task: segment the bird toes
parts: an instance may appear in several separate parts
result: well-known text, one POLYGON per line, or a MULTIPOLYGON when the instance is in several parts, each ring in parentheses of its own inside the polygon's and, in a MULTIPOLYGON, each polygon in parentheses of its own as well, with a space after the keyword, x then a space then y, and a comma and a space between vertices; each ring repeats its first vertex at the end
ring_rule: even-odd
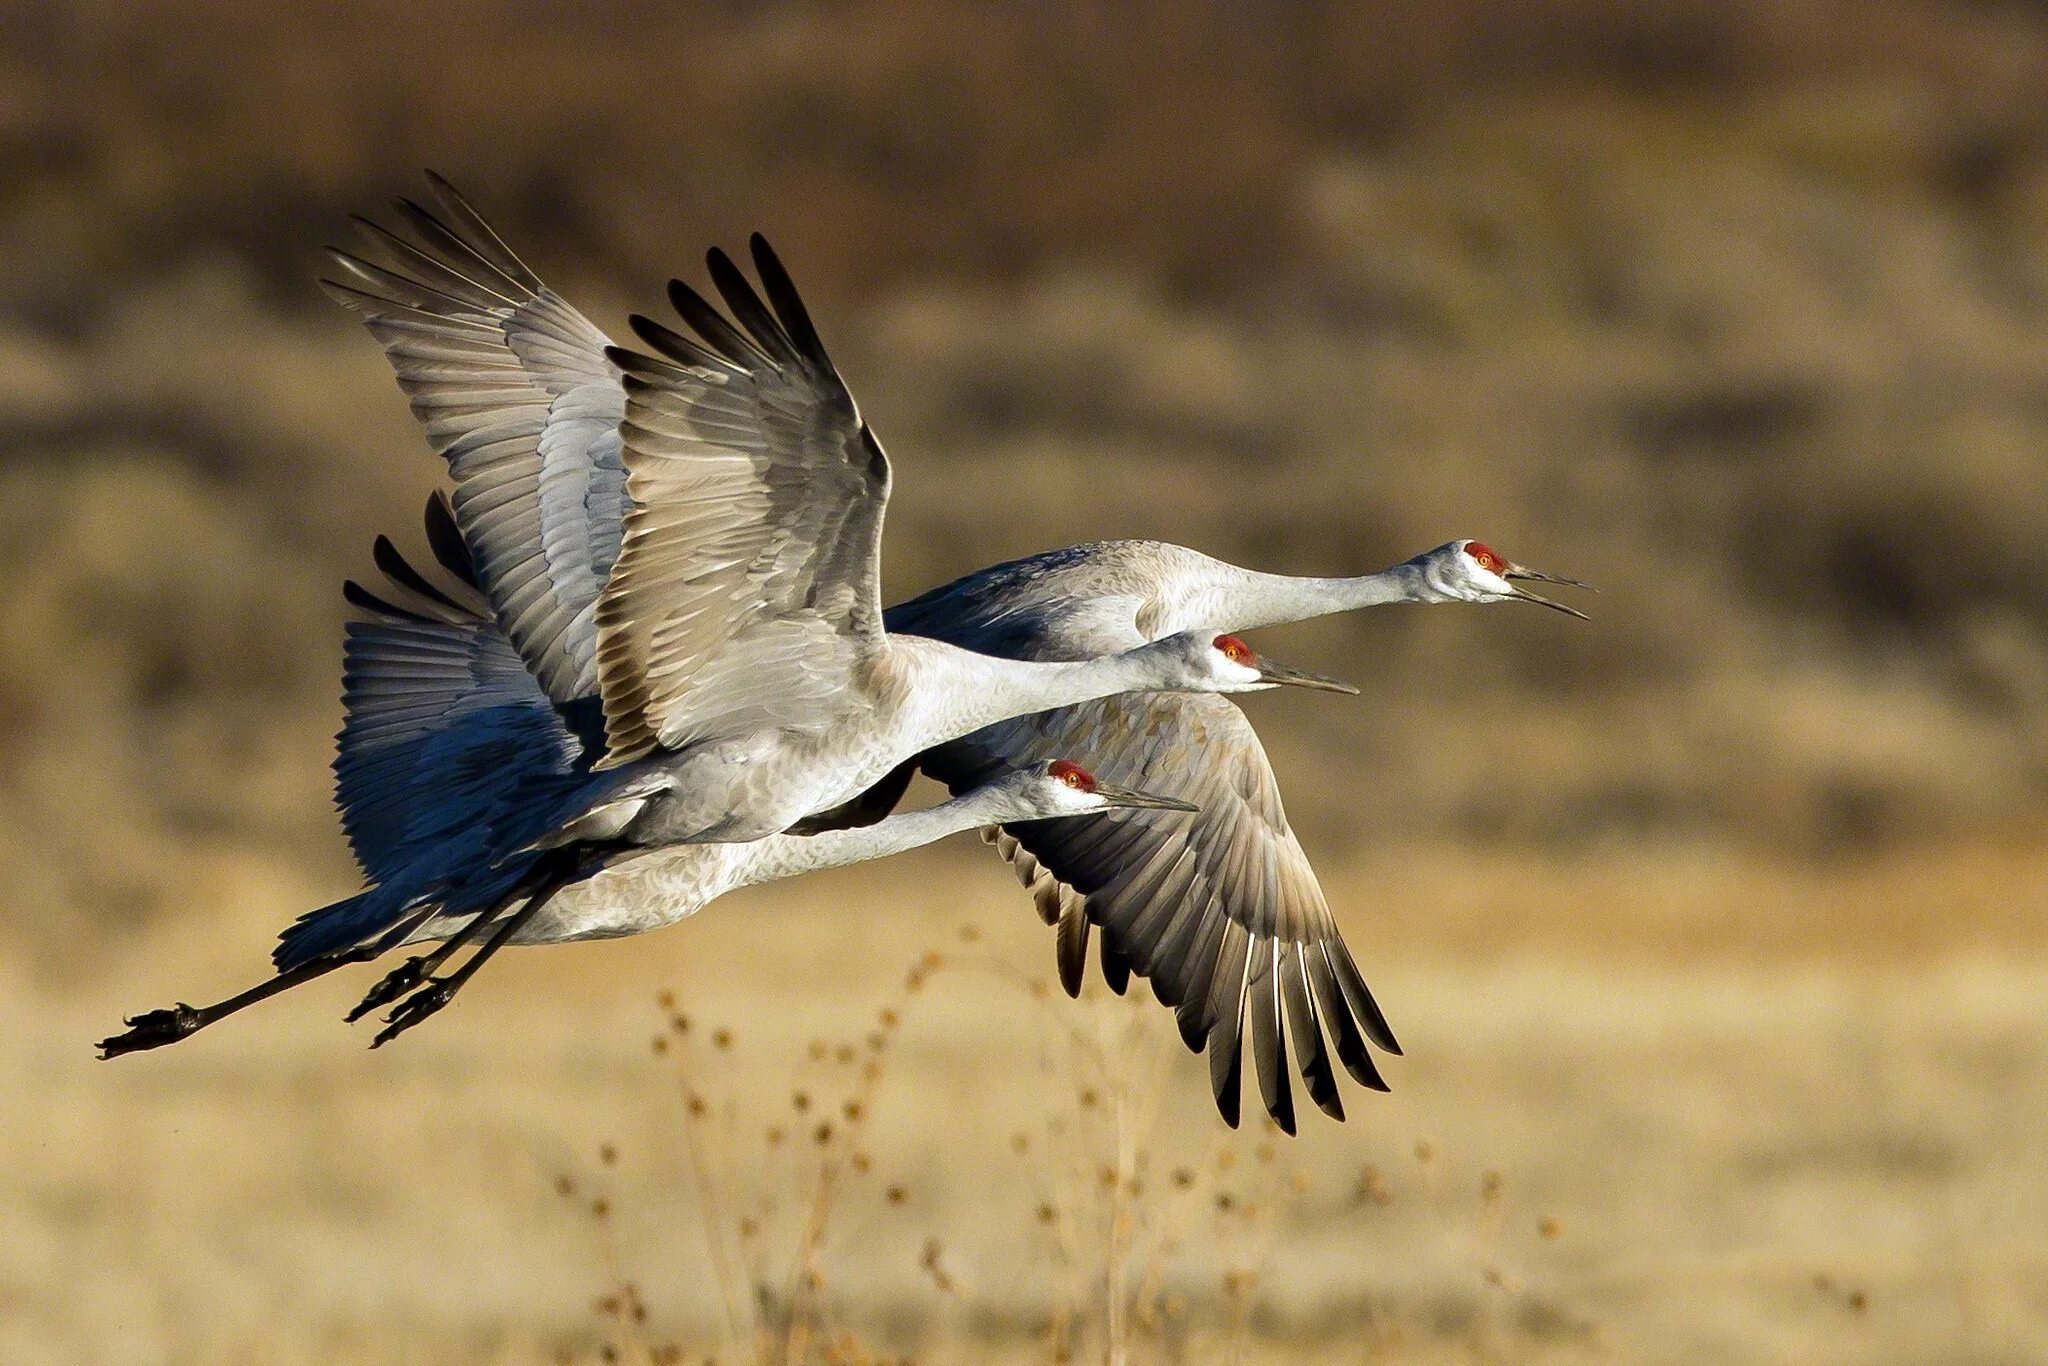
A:
POLYGON ((124 1019, 123 1023, 131 1027, 126 1032, 103 1039, 98 1043, 99 1057, 104 1060, 130 1052, 154 1048, 178 1041, 198 1029, 205 1022, 201 1012, 181 1001, 170 1008, 149 1011, 124 1019))
POLYGON ((431 980, 398 1003, 386 1018, 386 1026, 373 1039, 371 1048, 380 1047, 437 1012, 451 1001, 455 993, 453 984, 437 980, 431 980))
POLYGON ((425 980, 427 960, 419 955, 407 959, 379 980, 356 1006, 344 1017, 350 1024, 415 989, 425 980))

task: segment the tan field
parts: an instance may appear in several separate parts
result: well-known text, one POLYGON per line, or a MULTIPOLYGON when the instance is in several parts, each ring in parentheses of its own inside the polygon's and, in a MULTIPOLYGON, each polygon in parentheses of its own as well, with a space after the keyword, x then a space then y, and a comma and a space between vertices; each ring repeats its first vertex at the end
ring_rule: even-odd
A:
POLYGON ((1134 28, 1088 8, 617 5, 586 14, 524 5, 165 3, 0 7, 0 962, 0 1360, 44 1362, 2029 1362, 2048 1359, 2048 166, 2048 20, 2028 6, 1923 1, 1281 5, 1256 26, 1226 7, 1161 2, 1134 28), (309 285, 349 214, 419 190, 419 165, 447 171, 536 266, 615 336, 712 242, 771 233, 896 465, 885 571, 892 600, 999 558, 1100 536, 1159 536, 1271 571, 1355 574, 1463 535, 1600 587, 1590 624, 1514 607, 1395 609, 1261 633, 1261 649, 1363 685, 1363 696, 1248 699, 1348 939, 1405 1044, 1384 1096, 1346 1087, 1347 1122, 1229 1131, 1150 994, 1061 996, 1045 931, 1003 868, 971 841, 746 894, 649 939, 506 954, 440 1019, 380 1051, 339 1019, 375 974, 318 982, 167 1051, 98 1063, 90 1046, 133 1010, 221 996, 257 980, 278 927, 357 886, 326 797, 344 577, 368 574, 374 533, 413 549, 436 469, 372 342, 309 285))
MULTIPOLYGON (((0 1353, 12 1359, 255 1361, 590 1360, 609 1342, 631 1359, 754 1360, 808 1339, 815 1360, 1099 1360, 1116 1340, 1138 1361, 2031 1361, 2048 1349, 2048 1154, 2045 978, 2004 905, 1950 902, 1974 930, 1943 949, 1877 950, 1786 933, 1782 952, 1748 954, 1714 922, 1725 898, 1789 921, 1803 909, 1753 870, 1701 869, 1713 905, 1649 866, 1618 866, 1590 879, 1425 873, 1395 862, 1344 876, 1354 904, 1512 906, 1524 944, 1487 949, 1486 914, 1449 939, 1352 914, 1347 925, 1408 1044, 1388 1097, 1351 1093, 1345 1126, 1307 1114, 1299 1139, 1215 1122, 1201 1069, 1148 1000, 1047 995, 1044 934, 997 869, 935 856, 743 896, 651 941, 517 953, 446 1020, 373 1055, 336 1018, 356 993, 325 982, 167 1054, 98 1065, 81 1048, 128 1001, 111 988, 53 1001, 15 982, 7 994, 9 1092, 31 1099, 6 1127, 4 1200, 27 1217, 7 1256, 10 1297, 0 1353), (600 1307, 630 1283, 646 1322, 600 1307), (1616 939, 1645 905, 1666 929, 1616 939), (683 1034, 655 1001, 673 991, 683 1034), (1112 1268, 1126 1307, 1111 1324, 1112 1268), (907 967, 940 959, 908 990, 907 967)), ((167 936, 120 958, 108 980, 234 986, 205 949, 167 936)), ((1917 913, 1918 889, 1868 907, 1867 928, 1917 913)), ((241 914, 242 942, 260 943, 265 917, 241 914)))

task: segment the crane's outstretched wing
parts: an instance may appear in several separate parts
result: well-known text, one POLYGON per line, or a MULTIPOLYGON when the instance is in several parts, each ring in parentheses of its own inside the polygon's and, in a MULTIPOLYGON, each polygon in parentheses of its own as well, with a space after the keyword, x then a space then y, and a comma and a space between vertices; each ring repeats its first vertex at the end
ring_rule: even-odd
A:
POLYGON ((438 585, 408 564, 387 539, 378 538, 375 558, 389 583, 374 592, 350 582, 346 596, 366 617, 348 623, 344 652, 344 724, 337 741, 336 794, 347 836, 374 890, 311 913, 286 931, 276 953, 281 968, 344 950, 387 931, 419 907, 433 904, 452 914, 491 908, 520 883, 537 857, 529 847, 561 810, 574 809, 605 779, 590 770, 602 744, 601 719, 595 697, 559 706, 546 695, 495 621, 441 494, 427 505, 428 540, 448 578, 438 585))
POLYGON ((618 429, 626 404, 618 370, 605 356, 608 338, 532 273, 453 187, 429 172, 437 213, 406 200, 396 205, 411 240, 363 220, 366 254, 331 253, 344 278, 322 281, 332 296, 361 315, 381 344, 435 450, 447 458, 456 486, 455 515, 497 619, 550 698, 564 704, 597 689, 595 603, 619 550, 626 482, 618 429))
POLYGON ((1227 1122, 1236 1126, 1246 1034, 1268 1112, 1289 1133, 1295 1128, 1285 1041, 1289 1037, 1311 1099, 1339 1119, 1343 1108, 1324 1042, 1325 1031, 1345 1069, 1364 1086, 1386 1090, 1364 1040, 1398 1054, 1399 1046, 1349 954, 1311 867, 1287 823, 1275 777, 1249 720, 1228 699, 1209 695, 1153 693, 1126 695, 1004 722, 926 754, 921 764, 957 793, 980 783, 992 769, 1063 755, 1080 756, 1100 779, 1193 801, 1199 813, 1142 810, 1005 826, 994 842, 1033 893, 1047 921, 1059 923, 1062 978, 1071 993, 1079 990, 1090 921, 1102 927, 1104 970, 1114 987, 1126 969, 1148 978, 1160 1000, 1175 1009, 1182 1036, 1193 1050, 1207 1049, 1216 1101, 1227 1122))
POLYGON ((607 734, 606 767, 737 729, 770 725, 799 728, 815 721, 848 686, 854 666, 880 646, 879 542, 890 479, 888 461, 826 353, 788 275, 758 234, 750 244, 767 303, 723 252, 709 253, 710 274, 738 326, 679 280, 670 283, 670 298, 694 339, 637 316, 633 329, 658 357, 615 349, 608 354, 625 372, 624 456, 631 499, 620 556, 599 601, 597 655, 607 734))

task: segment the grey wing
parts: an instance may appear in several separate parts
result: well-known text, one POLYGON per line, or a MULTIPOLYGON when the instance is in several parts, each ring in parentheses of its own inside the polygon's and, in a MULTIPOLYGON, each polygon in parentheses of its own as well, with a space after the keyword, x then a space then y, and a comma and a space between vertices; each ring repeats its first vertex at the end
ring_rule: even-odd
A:
POLYGON ((434 449, 448 460, 455 483, 455 515, 497 620, 550 698, 563 703, 596 690, 594 604, 619 552, 626 483, 618 429, 626 404, 618 369, 605 356, 608 339, 586 318, 542 283, 447 182, 430 176, 438 214, 406 200, 396 207, 412 233, 409 239, 364 221, 365 255, 332 252, 343 278, 322 283, 337 300, 359 313, 381 344, 434 449))
POLYGON ((566 815, 582 811, 612 780, 590 770, 602 744, 601 713, 594 697, 558 706, 545 694, 491 614, 448 509, 437 494, 428 511, 429 540, 454 583, 437 585, 415 570, 381 537, 376 558, 390 583, 375 594, 351 582, 346 595, 368 618, 349 623, 345 653, 345 719, 335 764, 337 800, 351 844, 373 888, 309 913, 285 930, 273 955, 280 970, 380 940, 428 907, 447 917, 491 912, 524 884, 543 856, 533 846, 566 815))
POLYGON ((658 355, 611 351, 626 376, 624 451, 630 497, 622 552, 597 605, 598 662, 607 738, 606 767, 736 730, 815 725, 847 689, 857 662, 880 647, 879 542, 889 485, 889 464, 825 351, 788 276, 758 234, 751 247, 767 303, 721 251, 709 254, 711 276, 738 326, 683 283, 671 282, 670 298, 695 338, 636 316, 634 330, 658 355))
POLYGON ((1069 546, 986 567, 890 607, 885 616, 889 632, 932 637, 966 649, 1011 659, 1076 661, 1133 648, 1173 633, 1175 628, 1157 626, 1160 560, 1169 556, 1193 556, 1193 552, 1156 542, 1108 541, 1069 546))
POLYGON ((1398 1054, 1399 1046, 1347 949, 1309 862, 1289 827, 1273 772, 1249 721, 1229 700, 1213 695, 1154 693, 1127 695, 1005 722, 925 755, 924 768, 957 792, 976 785, 993 767, 1071 756, 1105 781, 1193 801, 1199 813, 1138 810, 1006 826, 996 841, 1049 918, 1061 925, 1062 970, 1070 991, 1078 989, 1088 921, 1102 928, 1106 975, 1123 965, 1149 979, 1159 1000, 1175 1009, 1181 1033, 1192 1049, 1208 1051, 1216 1100, 1227 1122, 1236 1125, 1246 1035, 1268 1111, 1289 1132, 1295 1127, 1285 1048, 1289 1037, 1308 1093, 1328 1114, 1343 1115, 1324 1035, 1354 1079, 1371 1088, 1386 1089, 1364 1041, 1398 1054))
POLYGON ((889 632, 925 636, 1003 658, 1075 660, 1147 644, 1133 624, 1126 634, 1107 640, 1070 640, 1052 621, 1060 605, 1099 593, 1087 556, 1092 546, 1078 546, 988 566, 889 607, 884 617, 889 632))
POLYGON ((437 587, 409 565, 380 537, 376 558, 392 584, 379 596, 351 583, 348 596, 367 618, 347 623, 344 650, 344 723, 337 740, 336 799, 350 844, 369 880, 423 882, 446 879, 489 857, 490 830, 530 804, 535 793, 574 780, 596 748, 595 707, 587 700, 564 712, 547 696, 490 614, 439 496, 428 504, 429 537, 454 583, 437 587))

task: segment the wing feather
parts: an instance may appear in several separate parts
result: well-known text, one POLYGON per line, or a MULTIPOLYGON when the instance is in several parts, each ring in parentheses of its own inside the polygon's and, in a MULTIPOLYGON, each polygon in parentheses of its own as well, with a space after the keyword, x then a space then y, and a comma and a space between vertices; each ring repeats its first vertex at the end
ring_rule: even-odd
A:
POLYGON ((1090 929, 1086 916, 1062 916, 1055 914, 1056 934, 1055 959, 1062 986, 1070 996, 1078 996, 1085 976, 1090 929))
MULTIPOLYGON (((1288 1039, 1311 1098, 1328 1113, 1340 1112, 1329 1051, 1364 1085, 1384 1088, 1363 1039, 1397 1054, 1395 1039, 1346 947, 1312 869, 1287 822, 1274 775, 1249 721, 1230 701, 1216 696, 1158 693, 1119 697, 1000 724, 924 756, 924 768, 957 792, 982 782, 995 767, 1073 756, 1105 781, 1181 797, 1201 808, 1194 814, 1147 810, 1011 825, 997 848, 1013 862, 1029 857, 1035 878, 1053 878, 1073 894, 1062 916, 1084 916, 1098 926, 1104 951, 1150 981, 1192 1048, 1212 1053, 1212 1076, 1218 1087, 1243 1073, 1235 1054, 1248 1040, 1268 1112, 1284 1126, 1292 1121, 1292 1095, 1283 1075, 1288 1039)), ((1058 939, 1063 984, 1076 988, 1074 954, 1086 937, 1062 919, 1058 939)))
POLYGON ((492 619, 488 602, 469 582, 474 572, 434 526, 451 516, 438 494, 428 505, 429 542, 456 584, 437 587, 380 536, 375 561, 391 581, 388 599, 357 590, 350 598, 373 617, 347 623, 344 650, 344 725, 337 739, 336 796, 346 834, 367 877, 378 883, 410 877, 429 865, 437 877, 479 855, 472 845, 500 807, 517 807, 534 780, 549 782, 574 771, 585 746, 492 619))
POLYGON ((753 258, 769 284, 772 308, 721 251, 710 255, 712 279, 738 326, 685 284, 671 283, 670 298, 694 339, 652 323, 634 325, 658 356, 614 349, 608 354, 624 375, 626 402, 622 432, 630 498, 618 563, 596 606, 597 669, 608 735, 605 767, 740 730, 823 725, 863 661, 880 647, 879 540, 889 486, 889 465, 765 241, 755 238, 753 258))
POLYGON ((1278 967, 1290 1036, 1300 1071, 1311 1098, 1325 1113, 1340 1121, 1344 1118, 1341 1098, 1324 1041, 1322 1024, 1307 981, 1304 944, 1278 945, 1278 967))
POLYGON ((1349 1000, 1341 992, 1330 964, 1330 945, 1305 946, 1305 958, 1319 1013, 1331 1030, 1339 1058, 1356 1081, 1372 1089, 1384 1091, 1389 1089, 1373 1061, 1358 1027, 1349 1000))
POLYGON ((431 172, 432 207, 402 199, 394 210, 412 237, 360 218, 365 253, 330 252, 341 278, 322 281, 334 298, 360 315, 379 341, 434 449, 446 458, 456 484, 455 518, 500 626, 552 700, 564 705, 596 689, 594 605, 619 551, 626 483, 618 430, 626 402, 618 371, 604 356, 609 339, 526 267, 460 194, 431 172))
POLYGON ((1209 1066, 1214 1097, 1224 1121, 1234 1129, 1240 1122, 1241 1079, 1243 1067, 1242 1030, 1251 970, 1251 940, 1242 923, 1227 922, 1219 947, 1218 965, 1209 990, 1209 1012, 1214 1022, 1209 1038, 1209 1066))

